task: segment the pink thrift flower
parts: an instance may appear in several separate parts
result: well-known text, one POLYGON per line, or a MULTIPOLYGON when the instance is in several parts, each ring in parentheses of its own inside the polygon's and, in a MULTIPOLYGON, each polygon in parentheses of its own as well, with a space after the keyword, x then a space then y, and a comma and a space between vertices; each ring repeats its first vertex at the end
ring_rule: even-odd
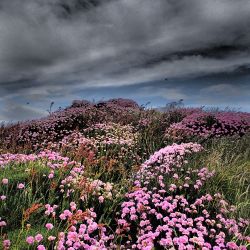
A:
POLYGON ((65 216, 69 216, 68 217, 72 215, 72 213, 68 210, 64 210, 64 212, 63 212, 65 216))
POLYGON ((48 239, 49 241, 53 241, 57 238, 54 236, 49 236, 48 239))
POLYGON ((3 245, 5 249, 9 249, 11 244, 10 240, 6 239, 8 240, 4 240, 3 243, 3 245))
POLYGON ((66 217, 63 213, 59 215, 59 217, 61 220, 65 220, 66 218, 66 217))
POLYGON ((49 230, 53 229, 54 226, 52 225, 54 224, 48 223, 44 226, 49 230))
POLYGON ((45 250, 47 249, 43 246, 45 245, 38 245, 37 250, 45 250))
POLYGON ((70 207, 72 211, 76 210, 76 203, 75 202, 71 202, 70 205, 70 207))
POLYGON ((226 246, 230 249, 238 249, 238 247, 236 243, 232 242, 228 242, 226 246))
POLYGON ((2 180, 2 184, 7 185, 8 184, 8 180, 9 179, 5 178, 3 179, 2 180))
POLYGON ((174 174, 173 177, 173 178, 178 179, 179 178, 178 174, 174 174))
POLYGON ((156 216, 157 219, 162 219, 163 218, 162 214, 158 213, 156 216))
POLYGON ((100 203, 103 203, 104 201, 104 197, 102 196, 101 195, 98 199, 100 203))
POLYGON ((35 240, 38 242, 41 242, 39 241, 43 240, 43 236, 40 234, 38 234, 35 236, 35 240))
POLYGON ((33 244, 35 240, 33 236, 29 236, 26 238, 26 242, 29 244, 33 244))
POLYGON ((25 185, 23 183, 19 183, 17 187, 19 188, 17 189, 24 189, 25 185))
POLYGON ((49 180, 50 179, 54 178, 54 174, 52 173, 51 172, 48 176, 49 180))
POLYGON ((4 221, 0 221, 0 227, 3 227, 7 225, 8 224, 4 221))
POLYGON ((5 200, 7 198, 5 197, 7 196, 4 195, 0 196, 1 201, 2 200, 5 200))

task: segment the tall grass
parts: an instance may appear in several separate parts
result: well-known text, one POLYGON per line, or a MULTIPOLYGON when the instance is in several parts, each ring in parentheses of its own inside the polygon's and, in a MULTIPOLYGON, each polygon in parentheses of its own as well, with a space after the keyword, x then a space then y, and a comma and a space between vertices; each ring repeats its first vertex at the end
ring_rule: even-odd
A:
POLYGON ((215 176, 210 181, 209 185, 207 185, 207 190, 212 193, 219 192, 223 194, 225 198, 237 207, 238 216, 246 218, 250 218, 250 136, 249 135, 236 139, 230 138, 211 139, 204 144, 205 151, 199 155, 192 158, 191 163, 195 166, 201 164, 207 167, 211 170, 215 170, 215 176))

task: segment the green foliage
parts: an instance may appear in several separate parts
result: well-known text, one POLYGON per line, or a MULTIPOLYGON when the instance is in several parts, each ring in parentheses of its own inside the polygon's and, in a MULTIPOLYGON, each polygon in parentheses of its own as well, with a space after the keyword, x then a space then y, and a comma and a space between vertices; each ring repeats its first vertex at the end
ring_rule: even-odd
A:
POLYGON ((211 170, 215 170, 215 176, 210 181, 206 188, 210 193, 218 192, 222 193, 226 199, 237 207, 238 216, 246 218, 250 218, 250 165, 250 135, 236 139, 230 137, 228 138, 212 139, 207 141, 204 145, 205 151, 199 155, 195 155, 191 161, 194 166, 200 165, 201 164, 208 167, 211 170))
MULTIPOLYGON (((11 163, 0 169, 0 181, 5 178, 10 182, 6 185, 0 185, 0 195, 4 195, 8 198, 0 205, 0 215, 9 224, 1 229, 0 239, 8 236, 12 243, 11 248, 16 250, 29 249, 36 249, 37 244, 27 249, 26 236, 42 233, 44 237, 48 237, 50 233, 55 235, 61 230, 66 230, 67 225, 62 223, 57 219, 49 222, 58 225, 49 232, 44 228, 49 219, 44 215, 45 209, 44 204, 57 204, 60 208, 58 215, 64 210, 69 208, 70 201, 74 201, 79 209, 85 210, 94 207, 97 217, 97 222, 103 224, 113 233, 117 224, 115 215, 121 211, 121 207, 125 194, 133 189, 132 177, 136 174, 141 164, 146 160, 156 151, 177 141, 172 138, 166 139, 163 134, 170 125, 181 121, 185 115, 180 109, 172 109, 165 113, 152 110, 137 111, 130 120, 133 128, 132 134, 134 145, 114 143, 106 144, 96 143, 95 157, 89 160, 85 154, 76 153, 76 148, 61 149, 61 154, 84 165, 84 173, 78 177, 84 184, 75 183, 65 184, 65 190, 61 191, 61 182, 70 175, 72 168, 55 169, 53 179, 48 179, 50 169, 46 161, 39 160, 23 163, 11 163), (89 183, 98 179, 104 183, 112 183, 112 199, 106 199, 99 203, 98 196, 91 191, 87 191, 89 183), (21 182, 25 185, 24 189, 16 188, 21 182), (72 184, 74 192, 67 194, 67 190, 70 190, 72 184), (84 192, 86 199, 81 199, 84 192)), ((215 171, 215 175, 201 188, 200 193, 221 193, 225 199, 236 207, 236 211, 231 216, 235 218, 250 218, 250 134, 239 138, 234 137, 212 138, 200 141, 198 137, 192 137, 196 142, 200 142, 205 150, 197 154, 193 154, 188 157, 188 166, 193 169, 198 169, 203 166, 215 171)), ((98 131, 92 130, 84 135, 89 139, 105 138, 107 135, 105 131, 98 131)), ((114 130, 118 137, 125 135, 119 129, 120 124, 114 130)), ((42 242, 51 249, 55 246, 46 239, 42 242)), ((214 122, 213 117, 207 117, 206 123, 212 126, 214 122)), ((13 152, 21 150, 22 153, 26 152, 26 148, 18 149, 13 146, 13 152)), ((170 186, 172 178, 164 181, 170 186)), ((83 131, 84 123, 80 121, 83 131)), ((184 179, 183 173, 179 176, 184 179)), ((4 145, 0 150, 4 150, 4 145)))

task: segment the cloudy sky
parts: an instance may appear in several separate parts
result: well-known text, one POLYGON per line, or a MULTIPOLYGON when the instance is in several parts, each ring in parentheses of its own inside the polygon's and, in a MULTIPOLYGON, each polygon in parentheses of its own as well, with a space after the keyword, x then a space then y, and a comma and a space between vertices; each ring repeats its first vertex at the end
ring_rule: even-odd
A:
POLYGON ((244 0, 122 0, 0 0, 0 121, 13 121, 38 117, 46 115, 51 102, 55 102, 54 109, 67 106, 75 99, 98 100, 119 97, 136 99, 141 105, 151 101, 151 107, 163 106, 167 103, 184 99, 185 105, 198 106, 205 105, 223 107, 233 107, 250 112, 250 0, 244 0))

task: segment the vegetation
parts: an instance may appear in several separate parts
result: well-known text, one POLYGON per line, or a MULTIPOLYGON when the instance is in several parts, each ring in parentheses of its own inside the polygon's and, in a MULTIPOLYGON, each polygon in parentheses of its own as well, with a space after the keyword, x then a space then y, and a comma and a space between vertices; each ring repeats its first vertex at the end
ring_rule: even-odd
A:
POLYGON ((250 113, 213 111, 180 107, 171 107, 163 111, 149 110, 139 106, 133 101, 124 99, 115 99, 96 104, 85 101, 76 101, 68 108, 52 113, 46 118, 0 127, 0 237, 3 249, 71 249, 204 249, 247 249, 250 245, 250 229, 249 225, 250 211, 250 113))

